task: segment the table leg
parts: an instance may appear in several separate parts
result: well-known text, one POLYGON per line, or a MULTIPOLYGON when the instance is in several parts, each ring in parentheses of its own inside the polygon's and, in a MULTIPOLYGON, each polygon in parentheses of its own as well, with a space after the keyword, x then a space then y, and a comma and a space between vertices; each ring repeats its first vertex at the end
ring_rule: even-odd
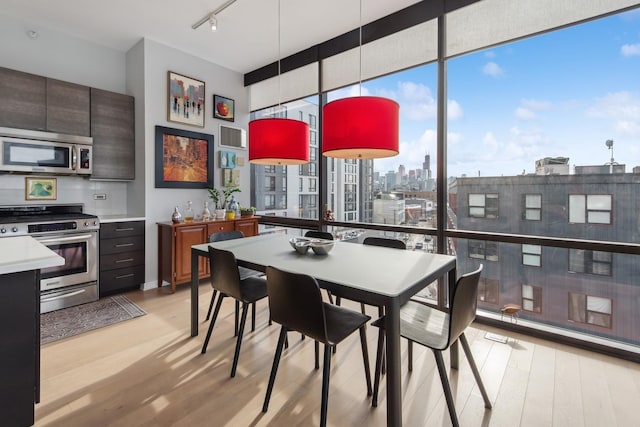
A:
MULTIPOLYGON (((450 363, 451 369, 458 369, 459 362, 458 349, 458 342, 457 340, 451 344, 449 349, 450 355, 450 363)), ((452 300, 453 292, 455 288, 456 282, 456 270, 455 268, 448 273, 448 285, 449 299, 448 304, 450 305, 452 300)))
POLYGON ((191 317, 191 336, 194 337, 198 335, 198 318, 199 294, 198 290, 199 286, 199 280, 198 265, 199 255, 193 248, 191 251, 191 317))
POLYGON ((401 375, 401 355, 400 346, 401 338, 399 333, 400 329, 400 303, 396 300, 392 300, 386 306, 385 324, 386 336, 387 386, 387 426, 402 426, 402 398, 401 375))

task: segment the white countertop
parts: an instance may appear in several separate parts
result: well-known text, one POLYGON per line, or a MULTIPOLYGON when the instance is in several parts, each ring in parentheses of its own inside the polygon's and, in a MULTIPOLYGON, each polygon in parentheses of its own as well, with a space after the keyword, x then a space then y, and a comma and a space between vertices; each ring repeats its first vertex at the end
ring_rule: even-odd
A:
POLYGON ((98 215, 101 224, 102 223, 124 222, 131 221, 144 221, 146 217, 135 216, 131 216, 124 214, 120 215, 98 215))
POLYGON ((65 259, 56 253, 30 236, 19 236, 13 237, 0 238, 0 274, 6 274, 62 265, 65 263, 65 259))

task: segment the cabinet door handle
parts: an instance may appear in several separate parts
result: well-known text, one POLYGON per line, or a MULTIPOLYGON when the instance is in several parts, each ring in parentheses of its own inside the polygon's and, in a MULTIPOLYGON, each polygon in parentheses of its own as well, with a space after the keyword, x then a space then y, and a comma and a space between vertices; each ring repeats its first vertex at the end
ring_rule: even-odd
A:
POLYGON ((130 258, 126 259, 116 260, 115 263, 120 263, 131 262, 135 260, 133 258, 130 258))
POLYGON ((132 231, 135 229, 132 227, 128 228, 118 228, 114 230, 117 232, 128 231, 132 231))
POLYGON ((133 246, 135 244, 133 243, 125 243, 121 244, 118 244, 114 245, 116 248, 125 247, 133 246))
POLYGON ((122 275, 119 276, 116 276, 115 279, 120 279, 132 277, 135 275, 132 273, 128 274, 122 275))

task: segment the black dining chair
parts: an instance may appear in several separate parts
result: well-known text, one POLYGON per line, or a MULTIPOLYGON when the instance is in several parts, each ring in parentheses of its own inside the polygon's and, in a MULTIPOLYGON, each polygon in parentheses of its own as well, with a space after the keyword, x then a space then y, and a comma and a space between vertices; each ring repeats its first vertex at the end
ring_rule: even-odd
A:
MULTIPOLYGON (((459 340, 461 344, 485 403, 485 408, 491 409, 492 405, 483 384, 468 343, 464 333, 466 329, 474 320, 476 315, 478 283, 482 269, 482 265, 476 270, 461 276, 456 283, 452 295, 448 312, 434 308, 416 301, 411 300, 401 307, 400 336, 429 348, 433 351, 451 419, 454 426, 459 426, 452 394, 446 371, 442 352, 459 340)), ((372 323, 380 328, 377 352, 377 356, 372 405, 377 406, 378 389, 381 372, 381 361, 384 348, 384 316, 372 323)))
POLYGON ((262 411, 267 412, 286 336, 288 331, 297 331, 308 336, 316 341, 316 349, 321 341, 324 345, 324 353, 320 426, 326 426, 331 359, 331 348, 349 336, 355 331, 359 330, 363 356, 368 396, 372 394, 368 353, 365 326, 370 317, 349 309, 337 306, 323 301, 317 281, 312 277, 307 275, 288 272, 269 266, 267 270, 267 288, 269 299, 269 304, 272 321, 280 324, 281 328, 262 411))
MULTIPOLYGON (((316 239, 334 240, 334 237, 330 232, 313 230, 306 231, 304 236, 309 238, 316 239)), ((327 290, 327 294, 329 301, 329 302, 334 303, 333 296, 331 292, 327 290)))
MULTIPOLYGON (((227 231, 211 234, 209 238, 209 242, 217 242, 242 238, 244 238, 244 232, 237 230, 230 231, 227 231)), ((238 266, 241 280, 251 276, 264 276, 264 273, 240 266, 238 266)), ((214 302, 217 292, 218 291, 214 288, 205 320, 209 320, 213 307, 214 302)), ((236 301, 235 316, 234 336, 236 336, 238 331, 239 315, 239 301, 236 301)), ((252 306, 252 331, 255 331, 255 324, 256 308, 255 303, 252 306)))
POLYGON ((241 279, 235 256, 232 252, 218 249, 209 246, 209 258, 211 270, 211 284, 218 292, 218 299, 215 308, 202 349, 202 354, 206 353, 207 347, 218 315, 224 298, 230 297, 242 303, 242 313, 237 335, 236 345, 230 377, 235 376, 248 309, 249 305, 259 300, 267 297, 266 278, 254 275, 241 279))

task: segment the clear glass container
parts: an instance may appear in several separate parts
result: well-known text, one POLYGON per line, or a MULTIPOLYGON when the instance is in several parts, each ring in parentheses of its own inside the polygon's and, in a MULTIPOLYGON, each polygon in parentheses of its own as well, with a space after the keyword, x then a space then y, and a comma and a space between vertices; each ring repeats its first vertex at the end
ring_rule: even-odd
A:
POLYGON ((192 202, 188 200, 187 205, 184 215, 184 218, 185 222, 190 223, 188 222, 193 222, 194 218, 194 213, 192 207, 192 202))
POLYGON ((204 207, 202 213, 202 219, 203 221, 207 221, 211 219, 211 213, 208 207, 208 201, 205 201, 204 203, 204 207))

